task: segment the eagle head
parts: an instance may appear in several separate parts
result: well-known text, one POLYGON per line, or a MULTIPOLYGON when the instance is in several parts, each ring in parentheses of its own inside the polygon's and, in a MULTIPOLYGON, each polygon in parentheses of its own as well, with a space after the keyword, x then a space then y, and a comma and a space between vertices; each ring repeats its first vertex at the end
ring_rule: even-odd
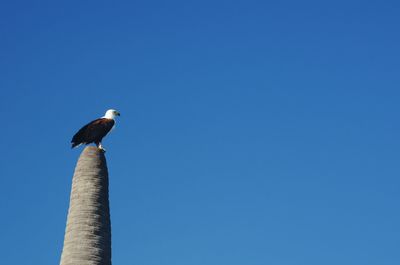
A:
POLYGON ((107 110, 104 116, 104 118, 111 119, 115 119, 116 116, 120 116, 120 113, 117 111, 113 109, 108 109, 110 110, 107 110))

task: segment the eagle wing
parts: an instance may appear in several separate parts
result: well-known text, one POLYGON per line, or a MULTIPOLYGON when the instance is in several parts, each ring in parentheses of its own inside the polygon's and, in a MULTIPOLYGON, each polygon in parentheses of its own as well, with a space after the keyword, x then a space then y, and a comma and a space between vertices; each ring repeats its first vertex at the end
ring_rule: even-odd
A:
POLYGON ((88 144, 94 142, 100 142, 104 136, 106 136, 108 132, 112 129, 115 123, 116 122, 112 119, 100 118, 93 121, 92 121, 81 128, 73 137, 71 141, 73 147, 77 146, 81 144, 88 144))

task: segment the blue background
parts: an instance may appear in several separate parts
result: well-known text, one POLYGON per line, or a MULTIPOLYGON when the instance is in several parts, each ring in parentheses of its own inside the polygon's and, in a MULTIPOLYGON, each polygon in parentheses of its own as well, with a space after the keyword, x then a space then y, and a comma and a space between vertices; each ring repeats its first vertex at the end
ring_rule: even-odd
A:
POLYGON ((400 264, 399 158, 400 4, 396 1, 134 1, 121 2, 93 1, 3 1, 0 5, 0 83, 1 145, 0 244, 2 264, 58 264, 61 253, 73 170, 81 149, 70 150, 70 138, 83 124, 103 115, 108 108, 115 108, 122 113, 115 129, 104 141, 109 168, 114 264, 172 265, 241 265, 400 264))

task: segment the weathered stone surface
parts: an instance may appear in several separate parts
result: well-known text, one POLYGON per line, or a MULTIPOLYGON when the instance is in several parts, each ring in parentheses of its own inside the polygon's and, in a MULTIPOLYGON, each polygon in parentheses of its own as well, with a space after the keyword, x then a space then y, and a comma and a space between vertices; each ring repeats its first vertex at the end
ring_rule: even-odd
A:
POLYGON ((111 231, 108 188, 108 173, 106 160, 103 152, 96 147, 90 146, 84 149, 78 160, 73 177, 69 208, 63 248, 60 265, 111 265, 111 231))

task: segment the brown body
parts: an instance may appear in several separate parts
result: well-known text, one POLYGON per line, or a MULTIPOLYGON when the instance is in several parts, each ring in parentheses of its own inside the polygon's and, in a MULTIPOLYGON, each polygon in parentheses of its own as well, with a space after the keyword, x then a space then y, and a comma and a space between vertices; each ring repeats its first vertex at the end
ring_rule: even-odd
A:
POLYGON ((87 144, 94 143, 98 146, 100 145, 102 140, 110 131, 113 127, 115 123, 114 119, 103 118, 99 118, 89 123, 81 128, 73 137, 71 143, 73 148, 82 144, 87 144))

